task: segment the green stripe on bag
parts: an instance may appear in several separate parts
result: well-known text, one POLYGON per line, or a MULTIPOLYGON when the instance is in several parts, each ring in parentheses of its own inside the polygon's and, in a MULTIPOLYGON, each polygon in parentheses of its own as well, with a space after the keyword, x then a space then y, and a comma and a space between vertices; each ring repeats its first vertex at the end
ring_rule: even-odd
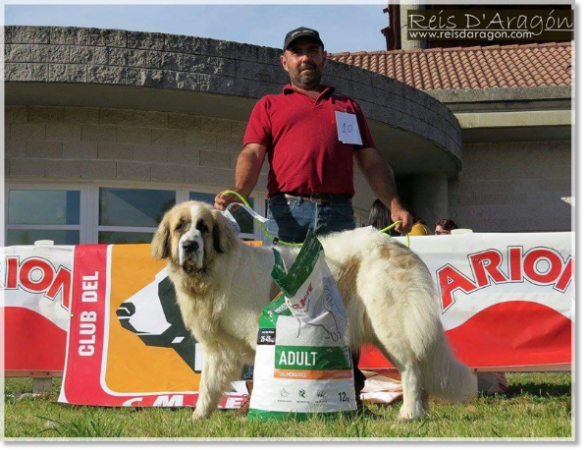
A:
POLYGON ((281 257, 277 250, 273 248, 275 256, 275 264, 271 275, 274 281, 285 294, 289 298, 293 297, 297 292, 301 286, 308 278, 313 271, 316 263, 322 250, 322 245, 316 237, 314 233, 309 232, 299 253, 289 272, 287 274, 281 257))
POLYGON ((277 321, 280 316, 291 316, 291 312, 286 303, 285 296, 281 293, 278 297, 269 304, 262 309, 261 314, 259 318, 259 328, 276 328, 277 321))
POLYGON ((349 347, 319 347, 297 346, 277 346, 275 348, 275 369, 296 370, 344 370, 352 368, 351 356, 349 347))
POLYGON ((351 418, 356 415, 356 410, 347 411, 319 412, 289 412, 269 411, 250 408, 248 412, 248 418, 252 420, 290 420, 302 421, 320 419, 344 419, 351 418))

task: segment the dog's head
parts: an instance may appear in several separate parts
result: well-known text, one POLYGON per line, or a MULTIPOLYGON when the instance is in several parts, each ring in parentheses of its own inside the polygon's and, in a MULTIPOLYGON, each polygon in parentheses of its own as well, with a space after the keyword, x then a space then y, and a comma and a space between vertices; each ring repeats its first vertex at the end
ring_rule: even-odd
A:
POLYGON ((189 274, 201 272, 206 272, 218 254, 230 252, 237 244, 237 237, 225 217, 218 211, 208 204, 195 201, 188 201, 175 206, 165 214, 151 243, 152 258, 163 259, 168 258, 185 272, 189 274))

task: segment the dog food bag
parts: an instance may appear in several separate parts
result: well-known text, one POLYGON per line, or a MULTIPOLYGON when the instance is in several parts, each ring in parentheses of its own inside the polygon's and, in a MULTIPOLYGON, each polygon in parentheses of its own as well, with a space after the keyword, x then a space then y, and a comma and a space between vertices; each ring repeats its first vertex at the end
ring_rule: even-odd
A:
POLYGON ((279 419, 291 417, 301 419, 315 415, 338 416, 340 412, 349 414, 356 410, 352 360, 349 342, 348 319, 337 286, 326 262, 321 244, 314 235, 310 233, 288 274, 281 256, 277 250, 273 249, 275 256, 272 278, 283 292, 263 309, 260 317, 254 371, 254 386, 251 396, 248 417, 252 419, 279 419))

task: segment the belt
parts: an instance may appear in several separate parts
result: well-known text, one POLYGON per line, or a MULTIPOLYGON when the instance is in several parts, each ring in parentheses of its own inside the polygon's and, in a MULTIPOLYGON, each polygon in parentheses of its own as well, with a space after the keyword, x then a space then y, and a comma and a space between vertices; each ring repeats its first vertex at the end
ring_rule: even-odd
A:
POLYGON ((338 203, 350 201, 351 199, 349 195, 335 194, 321 194, 301 195, 297 195, 282 193, 278 193, 271 197, 271 199, 302 200, 306 202, 312 202, 318 204, 338 203))

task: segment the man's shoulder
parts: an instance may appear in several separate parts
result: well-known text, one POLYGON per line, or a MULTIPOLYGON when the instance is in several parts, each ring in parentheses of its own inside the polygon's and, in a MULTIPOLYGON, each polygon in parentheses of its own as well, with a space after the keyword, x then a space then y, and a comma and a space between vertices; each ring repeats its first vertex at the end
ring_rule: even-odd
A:
POLYGON ((264 99, 271 99, 284 97, 284 93, 282 92, 278 93, 272 93, 264 95, 260 98, 261 100, 264 99))
POLYGON ((279 93, 277 94, 267 94, 261 97, 257 102, 257 103, 262 104, 269 105, 279 101, 280 100, 284 97, 284 93, 279 93))

